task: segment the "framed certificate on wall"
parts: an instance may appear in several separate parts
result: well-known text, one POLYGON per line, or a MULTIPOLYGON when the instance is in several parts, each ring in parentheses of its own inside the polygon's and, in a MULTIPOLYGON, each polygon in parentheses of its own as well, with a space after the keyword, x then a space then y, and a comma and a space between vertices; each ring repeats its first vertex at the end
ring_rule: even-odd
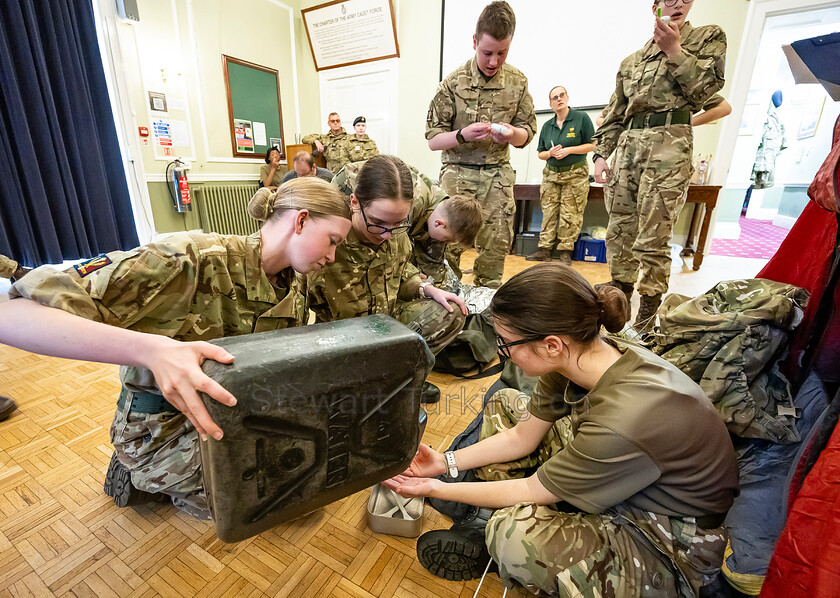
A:
POLYGON ((307 8, 301 11, 316 69, 318 71, 378 60, 399 57, 399 51, 393 9, 390 0, 338 0, 307 8))

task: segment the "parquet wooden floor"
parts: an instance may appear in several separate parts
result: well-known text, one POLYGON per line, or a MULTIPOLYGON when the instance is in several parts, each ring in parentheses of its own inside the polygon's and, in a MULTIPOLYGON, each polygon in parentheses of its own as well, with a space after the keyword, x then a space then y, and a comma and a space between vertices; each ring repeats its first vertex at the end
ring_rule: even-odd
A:
MULTIPOLYGON (((48 358, 0 345, 0 393, 17 399, 19 408, 10 419, 0 423, 0 598, 29 596, 142 598, 151 597, 418 597, 472 597, 479 582, 447 582, 428 573, 415 558, 416 539, 374 534, 366 527, 366 503, 370 491, 360 492, 295 521, 234 545, 217 540, 212 524, 184 516, 168 503, 120 509, 101 490, 112 450, 108 433, 119 388, 116 366, 48 358)), ((424 441, 435 447, 446 447, 471 419, 492 379, 469 381, 433 373, 431 380, 440 386, 444 398, 437 406, 431 405, 424 441)), ((592 283, 609 279, 605 264, 574 264, 592 283)), ((449 527, 450 521, 426 505, 423 531, 449 527)), ((489 574, 478 596, 501 597, 504 589, 496 574, 489 574)), ((507 259, 506 278, 531 264, 513 255, 507 259)), ((522 590, 507 596, 531 596, 522 590)), ((470 266, 470 254, 465 254, 464 267, 470 266)))

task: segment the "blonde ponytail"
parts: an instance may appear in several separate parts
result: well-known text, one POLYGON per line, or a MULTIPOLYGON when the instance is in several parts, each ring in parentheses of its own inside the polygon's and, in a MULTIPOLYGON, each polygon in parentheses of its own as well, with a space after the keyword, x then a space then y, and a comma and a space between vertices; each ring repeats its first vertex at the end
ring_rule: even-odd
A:
POLYGON ((274 193, 265 188, 259 189, 249 202, 247 210, 250 216, 256 220, 264 222, 276 217, 289 210, 308 210, 313 218, 333 216, 350 219, 351 213, 348 201, 345 197, 336 187, 317 177, 299 177, 283 183, 274 193))

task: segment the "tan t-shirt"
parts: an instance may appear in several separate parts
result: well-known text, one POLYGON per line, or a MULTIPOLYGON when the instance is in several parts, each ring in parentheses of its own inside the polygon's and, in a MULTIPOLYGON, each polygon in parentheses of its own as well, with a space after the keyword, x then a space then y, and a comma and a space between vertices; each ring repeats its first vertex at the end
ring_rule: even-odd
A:
POLYGON ((266 164, 260 167, 260 180, 265 187, 272 186, 278 187, 283 183, 284 169, 282 166, 278 166, 271 181, 268 185, 264 185, 269 174, 271 166, 270 164, 266 164))
POLYGON ((600 512, 619 503, 644 510, 671 516, 696 516, 727 512, 737 494, 738 472, 733 446, 727 430, 710 401, 699 386, 673 365, 649 351, 626 341, 612 338, 608 341, 623 353, 589 392, 556 372, 540 377, 528 409, 535 417, 551 422, 570 414, 578 426, 573 441, 539 468, 537 475, 544 486, 563 500, 587 512, 600 512))

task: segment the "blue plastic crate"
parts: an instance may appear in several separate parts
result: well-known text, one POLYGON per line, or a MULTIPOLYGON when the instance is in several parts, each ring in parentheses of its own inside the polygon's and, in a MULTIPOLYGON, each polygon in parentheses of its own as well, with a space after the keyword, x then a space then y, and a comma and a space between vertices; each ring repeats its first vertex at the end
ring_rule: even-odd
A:
POLYGON ((590 236, 586 234, 581 234, 575 244, 573 255, 573 260, 578 261, 603 263, 607 263, 606 255, 605 240, 594 239, 590 236))

